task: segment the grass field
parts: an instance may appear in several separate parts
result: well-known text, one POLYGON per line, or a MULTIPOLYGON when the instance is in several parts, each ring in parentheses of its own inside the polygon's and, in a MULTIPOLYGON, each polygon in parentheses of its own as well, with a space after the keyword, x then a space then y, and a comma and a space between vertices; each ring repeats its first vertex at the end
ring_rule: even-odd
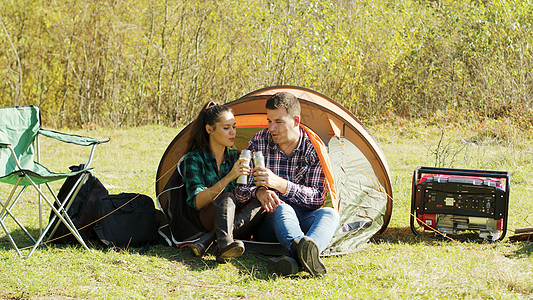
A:
MULTIPOLYGON (((366 248, 350 255, 324 258, 329 273, 322 279, 311 278, 302 273, 296 276, 283 278, 272 274, 264 256, 247 254, 226 264, 217 264, 211 254, 204 260, 192 258, 187 251, 160 245, 154 246, 144 255, 138 254, 139 249, 132 248, 121 251, 106 251, 99 247, 89 252, 77 247, 52 246, 39 249, 28 260, 17 257, 4 234, 0 232, 0 299, 71 299, 148 298, 152 299, 185 298, 259 298, 272 299, 285 298, 308 299, 412 299, 473 298, 510 299, 531 298, 533 294, 533 274, 532 243, 510 243, 507 238, 499 243, 459 243, 414 237, 409 228, 409 216, 412 173, 416 167, 440 165, 445 167, 474 168, 509 171, 511 175, 510 207, 507 237, 513 234, 515 228, 532 226, 533 218, 528 215, 533 212, 533 186, 530 181, 533 168, 533 140, 520 138, 520 132, 508 139, 465 128, 426 126, 422 124, 375 125, 369 129, 381 145, 389 164, 394 196, 394 208, 391 221, 386 231, 372 240, 366 248)), ((156 126, 147 126, 133 129, 97 129, 90 131, 67 131, 73 133, 101 138, 110 137, 112 141, 97 148, 94 164, 94 173, 108 188, 111 193, 140 192, 155 198, 155 180, 158 163, 165 149, 177 133, 178 129, 156 126)), ((89 153, 87 148, 68 145, 62 149, 60 143, 42 138, 42 161, 54 171, 66 171, 65 166, 82 163, 79 155, 89 153)), ((23 198, 17 210, 32 229, 37 229, 37 214, 35 196, 31 194, 23 198)), ((7 195, 7 187, 1 186, 0 194, 3 198, 7 195)))

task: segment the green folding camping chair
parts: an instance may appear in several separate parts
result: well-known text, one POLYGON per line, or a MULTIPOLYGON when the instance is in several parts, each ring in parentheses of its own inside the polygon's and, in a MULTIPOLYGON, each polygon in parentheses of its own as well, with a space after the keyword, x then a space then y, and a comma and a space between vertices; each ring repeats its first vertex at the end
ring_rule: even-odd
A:
POLYGON ((64 224, 84 248, 89 249, 66 212, 71 202, 75 197, 82 183, 88 174, 96 145, 109 141, 109 139, 99 140, 87 137, 66 134, 41 128, 40 109, 36 106, 23 106, 19 107, 0 107, 0 183, 8 184, 13 186, 6 200, 0 199, 0 224, 18 255, 22 257, 21 248, 19 248, 8 228, 16 224, 33 242, 33 246, 26 257, 31 256, 37 247, 42 244, 47 233, 56 222, 57 217, 64 224), (83 146, 92 146, 88 161, 83 170, 67 173, 54 173, 39 163, 38 135, 53 138, 62 142, 71 143, 83 146), (34 187, 39 195, 39 233, 37 237, 31 234, 17 217, 16 206, 24 191, 30 186, 34 187), (83 173, 63 201, 60 201, 50 186, 50 182, 63 179, 79 174, 83 173), (42 204, 41 197, 52 210, 52 217, 43 230, 42 211, 42 204), (45 194, 41 188, 44 184, 50 192, 45 194), (13 222, 6 224, 8 216, 13 222))

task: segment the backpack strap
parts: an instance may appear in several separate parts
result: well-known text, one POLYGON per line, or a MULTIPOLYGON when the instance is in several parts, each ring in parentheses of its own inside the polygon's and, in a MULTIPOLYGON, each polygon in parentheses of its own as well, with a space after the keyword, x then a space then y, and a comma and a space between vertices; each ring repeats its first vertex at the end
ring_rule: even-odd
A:
POLYGON ((106 238, 103 229, 103 227, 99 224, 98 223, 93 226, 93 229, 100 240, 104 243, 107 248, 111 248, 113 247, 112 243, 108 240, 106 238))

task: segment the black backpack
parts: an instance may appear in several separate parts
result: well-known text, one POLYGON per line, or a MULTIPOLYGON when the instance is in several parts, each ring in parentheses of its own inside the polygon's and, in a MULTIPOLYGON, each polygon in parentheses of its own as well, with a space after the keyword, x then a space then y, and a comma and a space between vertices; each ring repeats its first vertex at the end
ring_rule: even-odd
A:
MULTIPOLYGON (((85 241, 92 240, 99 240, 109 247, 116 246, 139 246, 156 242, 158 238, 156 217, 158 216, 153 200, 148 196, 134 193, 122 193, 118 195, 110 195, 105 187, 97 178, 88 171, 66 179, 58 194, 59 199, 62 203, 76 182, 82 175, 87 174, 87 178, 81 185, 79 192, 72 202, 71 206, 67 209, 67 213, 85 241)), ((48 234, 50 242, 59 243, 77 243, 77 241, 63 223, 55 219, 51 228, 53 230, 48 234)), ((73 171, 83 169, 84 165, 69 167, 73 171)), ((50 213, 50 221, 55 214, 50 213)))
MULTIPOLYGON (((99 200, 102 196, 108 195, 108 191, 100 181, 100 180, 91 174, 90 170, 67 178, 61 187, 58 193, 58 199, 63 202, 72 188, 81 176, 87 174, 86 180, 82 183, 79 191, 67 211, 68 215, 84 240, 96 239, 97 237, 93 230, 94 221, 98 218, 98 213, 96 207, 99 200)), ((67 243, 77 243, 77 241, 64 224, 56 217, 47 238, 52 242, 62 244, 67 243)), ((82 164, 78 166, 71 166, 70 171, 77 171, 83 169, 84 165, 82 164)), ((55 215, 52 211, 49 219, 51 220, 55 215)), ((56 203, 54 203, 57 209, 60 206, 56 203)))
POLYGON ((158 239, 156 215, 156 211, 154 203, 152 199, 146 195, 131 193, 122 193, 117 195, 107 195, 100 198, 97 209, 99 217, 94 229, 99 239, 108 247, 139 246, 156 243, 158 239))

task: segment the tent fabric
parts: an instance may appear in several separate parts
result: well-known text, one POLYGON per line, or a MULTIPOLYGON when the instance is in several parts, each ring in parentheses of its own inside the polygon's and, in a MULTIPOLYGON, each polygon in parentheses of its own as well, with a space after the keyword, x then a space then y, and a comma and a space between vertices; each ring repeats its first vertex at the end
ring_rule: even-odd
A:
POLYGON ((303 125, 300 126, 305 130, 311 142, 317 153, 323 170, 325 174, 326 184, 327 189, 329 192, 332 199, 332 205, 334 209, 338 210, 338 203, 335 185, 333 175, 331 171, 331 166, 327 149, 324 143, 317 134, 307 127, 303 125))
POLYGON ((336 175, 335 180, 341 201, 339 207, 340 225, 324 254, 338 255, 348 253, 353 249, 358 249, 364 246, 369 239, 382 229, 384 222, 384 218, 386 214, 386 207, 383 200, 388 198, 385 190, 378 181, 370 164, 361 151, 350 142, 344 138, 333 137, 328 143, 330 157, 332 165, 332 172, 336 175))
MULTIPOLYGON (((225 104, 233 110, 237 124, 236 149, 243 149, 254 134, 267 126, 265 107, 266 100, 272 95, 278 92, 290 92, 299 99, 301 107, 301 123, 315 133, 325 145, 329 155, 331 171, 335 187, 341 222, 330 244, 322 254, 327 255, 334 255, 350 253, 362 248, 367 244, 371 237, 384 231, 389 223, 392 211, 392 192, 389 169, 384 155, 377 142, 364 125, 348 110, 328 97, 310 89, 294 86, 275 86, 254 91, 234 101, 225 104)), ((161 193, 175 170, 177 162, 185 153, 185 147, 190 135, 190 124, 176 136, 164 153, 157 172, 156 189, 157 196, 161 193)), ((164 202, 168 200, 163 194, 159 201, 164 202)))

